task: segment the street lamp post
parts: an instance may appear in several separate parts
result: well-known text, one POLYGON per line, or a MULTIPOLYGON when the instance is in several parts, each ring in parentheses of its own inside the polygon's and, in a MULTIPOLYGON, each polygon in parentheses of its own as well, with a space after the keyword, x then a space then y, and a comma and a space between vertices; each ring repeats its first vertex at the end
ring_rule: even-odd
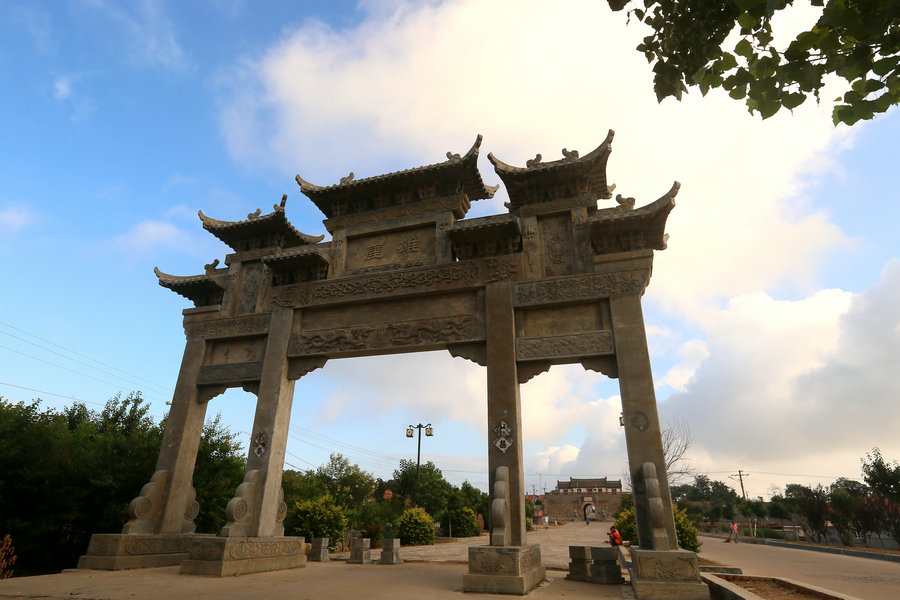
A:
POLYGON ((425 429, 426 436, 431 437, 434 432, 431 423, 424 425, 420 424, 416 425, 409 425, 406 431, 406 436, 410 438, 414 437, 414 429, 418 429, 418 441, 417 464, 417 485, 419 481, 421 452, 421 442, 422 430, 425 429))

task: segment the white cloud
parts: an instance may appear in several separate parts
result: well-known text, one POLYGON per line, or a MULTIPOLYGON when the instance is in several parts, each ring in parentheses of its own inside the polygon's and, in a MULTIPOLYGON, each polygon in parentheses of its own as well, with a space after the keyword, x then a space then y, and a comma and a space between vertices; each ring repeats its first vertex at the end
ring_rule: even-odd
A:
POLYGON ((120 250, 129 255, 144 255, 150 252, 161 250, 167 250, 184 249, 189 246, 193 245, 191 237, 181 229, 171 223, 153 220, 149 220, 136 225, 126 233, 115 238, 114 245, 120 250))
POLYGON ((0 232, 7 234, 11 234, 21 230, 31 223, 35 219, 32 213, 26 206, 15 204, 8 204, 0 210, 0 232))
POLYGON ((58 76, 54 82, 54 97, 58 100, 64 100, 68 98, 72 91, 72 82, 70 77, 66 76, 58 76))
MULTIPOLYGON (((617 131, 608 172, 618 191, 644 204, 663 194, 677 178, 683 185, 667 228, 671 236, 668 251, 657 253, 654 276, 645 298, 671 320, 649 333, 653 350, 676 356, 657 384, 684 391, 660 404, 694 425, 699 457, 720 461, 751 457, 775 461, 783 447, 802 456, 806 444, 824 453, 831 447, 821 429, 838 430, 844 421, 833 403, 825 413, 817 403, 788 392, 807 374, 826 365, 841 338, 840 315, 847 311, 850 295, 840 290, 818 290, 817 272, 829 255, 848 246, 848 238, 812 200, 816 177, 834 166, 837 153, 849 144, 849 133, 830 124, 830 106, 808 103, 763 122, 720 91, 657 104, 652 91, 652 72, 635 48, 644 32, 598 2, 480 2, 466 0, 441 4, 379 3, 358 27, 337 31, 314 20, 287 34, 258 58, 246 58, 221 80, 220 128, 233 158, 244 166, 274 169, 288 176, 298 172, 314 183, 330 184, 353 169, 359 177, 442 160, 445 150, 465 151, 477 132, 486 135, 482 148, 515 165, 539 153, 551 160, 562 147, 592 150, 612 127, 617 131), (798 419, 820 423, 818 442, 812 434, 797 435, 798 419), (763 436, 758 435, 756 423, 766 423, 763 436)), ((617 397, 598 399, 581 367, 555 368, 523 387, 523 428, 528 438, 546 446, 528 461, 596 474, 620 472, 624 452, 617 397), (586 431, 580 448, 570 438, 575 423, 586 431)), ((411 381, 391 375, 387 362, 360 374, 347 367, 327 418, 359 409, 363 388, 383 410, 398 405, 392 390, 417 389, 425 402, 483 430, 483 378, 454 370, 449 378, 479 400, 450 401, 455 395, 416 373, 411 381)), ((502 212, 503 191, 495 200, 482 202, 484 212, 502 212)), ((498 181, 486 160, 479 165, 489 184, 498 181)), ((439 368, 423 355, 422 371, 439 368)))

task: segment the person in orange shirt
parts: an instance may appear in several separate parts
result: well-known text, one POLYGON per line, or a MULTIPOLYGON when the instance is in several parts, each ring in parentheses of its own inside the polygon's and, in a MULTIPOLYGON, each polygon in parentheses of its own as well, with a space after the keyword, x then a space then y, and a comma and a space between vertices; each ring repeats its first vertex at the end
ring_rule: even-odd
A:
POLYGON ((622 545, 622 538, 620 534, 613 525, 611 526, 608 533, 609 543, 614 546, 622 545))

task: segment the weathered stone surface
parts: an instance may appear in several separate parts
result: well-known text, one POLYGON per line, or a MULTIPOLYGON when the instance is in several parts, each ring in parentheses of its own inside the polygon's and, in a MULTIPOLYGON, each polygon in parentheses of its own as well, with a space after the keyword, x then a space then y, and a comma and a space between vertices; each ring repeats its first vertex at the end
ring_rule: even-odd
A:
POLYGON ((512 594, 523 595, 545 579, 545 570, 541 563, 540 546, 535 544, 526 546, 473 546, 469 548, 468 572, 464 577, 464 591, 471 592, 512 594))
POLYGON ((601 584, 620 584, 624 582, 618 562, 618 549, 611 547, 592 547, 570 546, 569 551, 570 560, 568 573, 566 579, 590 582, 601 584))
POLYGON ((401 546, 399 538, 384 538, 382 541, 382 549, 379 564, 399 564, 403 562, 400 553, 400 548, 401 546))
POLYGON ((310 551, 308 555, 308 560, 315 562, 330 562, 329 553, 329 538, 320 538, 312 538, 312 541, 310 551))
POLYGON ((191 546, 189 558, 181 563, 181 574, 217 576, 228 576, 275 570, 304 567, 307 562, 307 554, 309 546, 302 537, 266 537, 262 538, 242 537, 205 537, 195 539, 191 546))
POLYGON ((177 565, 187 558, 193 541, 198 535, 188 533, 184 534, 94 534, 91 538, 87 553, 79 558, 77 567, 83 569, 115 570, 177 565))
POLYGON ((654 600, 668 598, 679 600, 709 600, 709 587, 701 581, 696 553, 685 550, 649 550, 631 547, 632 564, 630 569, 632 585, 638 600, 654 600))
POLYGON ((367 564, 372 563, 370 546, 371 540, 367 538, 356 537, 351 539, 351 550, 350 557, 348 561, 349 564, 367 564))

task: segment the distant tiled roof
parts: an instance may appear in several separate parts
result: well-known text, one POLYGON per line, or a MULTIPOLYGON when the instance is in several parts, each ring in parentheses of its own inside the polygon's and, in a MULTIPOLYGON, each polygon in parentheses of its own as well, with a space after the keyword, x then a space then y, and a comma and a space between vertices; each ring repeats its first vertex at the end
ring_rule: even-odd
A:
POLYGON ((621 489, 622 485, 620 480, 613 480, 611 481, 606 478, 578 479, 570 478, 569 482, 557 481, 557 489, 591 489, 604 488, 621 489))

